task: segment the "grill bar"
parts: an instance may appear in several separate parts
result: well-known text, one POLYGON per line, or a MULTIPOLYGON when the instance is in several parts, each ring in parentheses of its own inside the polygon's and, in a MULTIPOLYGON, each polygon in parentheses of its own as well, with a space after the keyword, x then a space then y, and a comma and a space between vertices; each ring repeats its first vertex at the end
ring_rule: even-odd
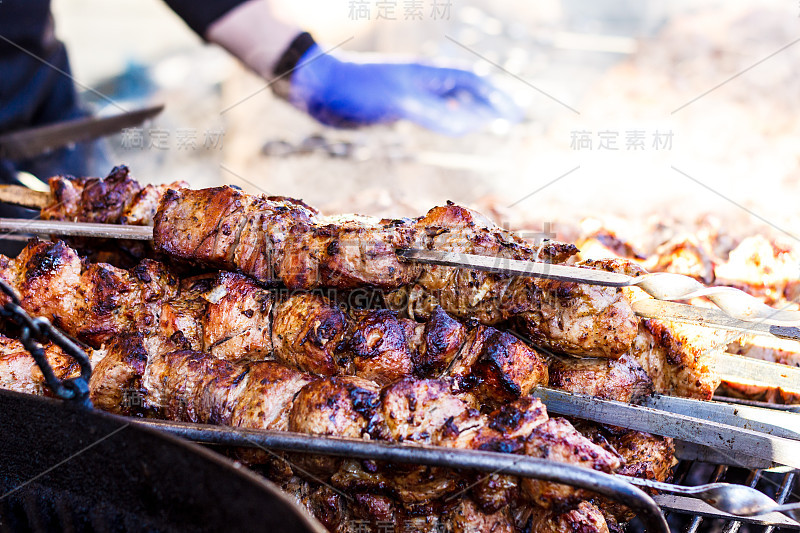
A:
MULTIPOLYGON (((718 465, 715 469, 711 477, 707 482, 710 483, 718 482, 727 471, 727 466, 722 465, 718 465)), ((698 513, 698 515, 693 518, 691 523, 687 529, 686 528, 686 533, 696 533, 702 523, 704 519, 703 515, 698 513)))
MULTIPOLYGON (((785 503, 792 491, 796 480, 796 472, 790 472, 785 475, 781 485, 775 498, 776 501, 781 504, 785 503)), ((771 533, 775 530, 775 526, 768 526, 763 533, 771 533)))

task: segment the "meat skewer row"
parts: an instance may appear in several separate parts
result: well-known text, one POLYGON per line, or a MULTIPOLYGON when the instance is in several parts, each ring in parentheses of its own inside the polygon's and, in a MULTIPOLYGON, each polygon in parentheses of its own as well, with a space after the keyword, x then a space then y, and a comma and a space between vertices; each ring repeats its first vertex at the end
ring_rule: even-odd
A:
MULTIPOLYGON (((275 306, 273 294, 240 275, 228 273, 179 281, 162 264, 148 259, 128 271, 103 264, 84 264, 75 251, 61 243, 31 242, 16 259, 0 258, 0 275, 20 293, 23 307, 34 315, 45 316, 74 336, 96 348, 114 336, 127 331, 143 331, 158 342, 170 335, 155 335, 160 331, 178 332, 188 340, 190 348, 210 351, 223 358, 264 357, 274 351, 277 357, 301 369, 321 373, 369 372, 365 376, 383 382, 410 374, 435 376, 453 362, 459 346, 444 345, 430 350, 420 345, 420 326, 414 321, 403 320, 386 313, 376 322, 373 312, 362 315, 356 329, 341 310, 317 297, 299 295, 275 306), (350 349, 350 358, 343 358, 338 350, 343 333, 350 331, 352 340, 341 347, 350 349), (292 331, 305 332, 300 336, 292 335, 292 331), (297 321, 307 321, 303 328, 297 321)), ((571 377, 560 370, 554 385, 571 390, 582 391, 580 380, 609 385, 603 397, 617 399, 614 395, 623 391, 642 392, 625 381, 655 378, 655 390, 689 396, 711 397, 715 375, 709 366, 700 364, 708 353, 698 349, 704 345, 681 331, 692 331, 691 326, 671 325, 654 330, 660 321, 643 321, 639 334, 643 348, 616 361, 567 360, 571 377), (616 379, 595 380, 596 371, 616 379), (661 331, 656 338, 651 331, 661 331)), ((465 327, 455 327, 455 321, 440 320, 442 309, 427 316, 426 323, 452 325, 456 341, 466 342, 465 327)), ((448 339, 429 332, 427 339, 441 343, 448 339)), ((474 328, 474 338, 492 329, 474 328)), ((631 395, 620 398, 629 402, 631 395)))
MULTIPOLYGON (((509 290, 509 278, 477 274, 475 279, 450 276, 456 270, 399 261, 394 251, 399 248, 417 247, 466 252, 519 259, 563 262, 576 252, 575 246, 549 241, 535 250, 512 233, 498 228, 480 214, 454 205, 436 208, 420 219, 382 220, 356 216, 324 217, 303 202, 286 197, 253 197, 229 186, 205 190, 169 189, 161 197, 158 212, 153 216, 155 248, 158 252, 204 266, 242 272, 264 282, 281 282, 291 289, 324 287, 342 289, 365 287, 393 290, 417 281, 432 291, 446 287, 456 296, 462 284, 482 283, 492 293, 468 310, 456 299, 444 309, 463 318, 474 315, 489 326, 514 317, 528 336, 556 351, 616 358, 629 348, 635 334, 636 321, 630 306, 616 289, 533 280, 519 281, 509 290)), ((53 204, 41 212, 45 219, 140 223, 150 217, 152 203, 136 200, 145 191, 119 167, 105 180, 52 177, 53 204), (99 190, 106 191, 103 204, 96 196, 99 190), (127 215, 133 205, 137 210, 136 216, 127 215)), ((147 193, 148 200, 164 188, 147 193)))
MULTIPOLYGON (((261 280, 282 281, 291 287, 333 286, 338 287, 370 286, 391 289, 385 300, 395 309, 404 309, 406 317, 426 320, 437 306, 460 318, 476 319, 487 325, 510 325, 538 345, 551 350, 582 356, 618 357, 624 354, 638 362, 652 378, 659 392, 709 400, 720 381, 712 365, 714 354, 724 351, 727 340, 711 330, 658 320, 640 320, 631 313, 630 301, 647 296, 637 289, 613 289, 522 277, 512 278, 496 274, 400 262, 394 254, 395 248, 412 246, 559 263, 573 261, 578 248, 549 240, 534 250, 510 232, 498 228, 476 212, 453 205, 435 208, 422 219, 379 221, 365 217, 323 217, 300 201, 279 197, 252 197, 230 187, 194 191, 184 189, 165 193, 155 217, 157 245, 162 252, 201 264, 236 268, 261 280)), ((122 221, 122 209, 111 204, 95 216, 84 215, 91 198, 84 198, 74 191, 90 189, 90 180, 76 184, 69 178, 57 177, 50 180, 56 203, 44 212, 49 218, 122 221)), ((136 182, 119 172, 101 181, 114 191, 141 188, 136 182)), ((619 260, 612 266, 588 262, 582 266, 642 272, 634 262, 619 260)))

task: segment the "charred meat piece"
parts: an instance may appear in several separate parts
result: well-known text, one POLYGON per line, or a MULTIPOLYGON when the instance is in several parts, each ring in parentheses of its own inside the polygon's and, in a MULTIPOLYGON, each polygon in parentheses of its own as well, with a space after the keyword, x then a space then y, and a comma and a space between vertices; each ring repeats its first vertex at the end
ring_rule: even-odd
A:
POLYGON ((438 376, 447 369, 462 347, 466 339, 467 328, 460 322, 449 315, 440 307, 436 307, 431 314, 430 318, 425 324, 421 340, 417 349, 412 354, 415 370, 419 376, 438 376))
POLYGON ((410 320, 398 319, 396 314, 389 310, 371 310, 359 314, 354 326, 348 333, 348 337, 341 350, 350 357, 356 374, 365 378, 373 380, 382 385, 387 385, 405 377, 411 376, 414 370, 413 355, 417 326, 421 329, 423 325, 410 320))
MULTIPOLYGON (((628 354, 638 362, 653 382, 657 392, 701 399, 710 400, 721 379, 712 367, 715 354, 724 352, 727 346, 738 334, 732 334, 705 327, 653 319, 641 319, 638 325, 638 331, 628 354)), ((589 267, 635 275, 644 273, 641 267, 623 259, 588 260, 585 264, 589 267)), ((635 286, 622 289, 627 295, 628 300, 632 302, 651 297, 635 286)))
POLYGON ((458 503, 444 518, 449 522, 449 531, 453 533, 469 533, 477 531, 491 533, 515 533, 514 522, 508 509, 500 510, 490 514, 485 513, 472 501, 466 498, 462 498, 458 503))
POLYGON ((142 187, 138 182, 129 177, 129 169, 124 166, 116 166, 106 178, 67 178, 60 176, 50 178, 49 183, 54 203, 42 210, 42 219, 69 220, 104 223, 119 223, 122 215, 135 200, 142 187))
MULTIPOLYGON (((581 420, 574 420, 574 427, 593 442, 610 452, 618 455, 624 464, 615 473, 668 483, 672 478, 672 470, 676 463, 673 439, 611 426, 606 426, 581 420)), ((627 521, 634 517, 631 511, 623 505, 607 499, 601 498, 595 501, 609 521, 627 521)))
POLYGON ((202 320, 203 345, 205 350, 222 359, 230 360, 249 359, 255 360, 268 358, 273 351, 271 318, 274 299, 273 293, 261 288, 250 278, 237 274, 222 272, 216 278, 213 287, 202 297, 208 302, 202 320))
POLYGON ((305 385, 294 398, 289 420, 289 430, 308 434, 360 438, 367 430, 369 422, 375 414, 379 403, 380 387, 374 382, 353 376, 343 376, 316 381, 305 385))
POLYGON ((380 408, 372 430, 374 435, 384 439, 400 442, 408 441, 431 442, 437 432, 444 428, 447 423, 455 418, 468 412, 474 406, 452 393, 447 382, 439 380, 421 380, 405 379, 388 387, 382 392, 380 408))
POLYGON ((571 392, 585 394, 599 398, 630 403, 653 392, 653 382, 638 362, 629 355, 625 355, 619 359, 615 360, 596 358, 552 357, 549 363, 549 386, 571 392))
MULTIPOLYGON (((612 453, 595 444, 581 434, 565 419, 555 418, 537 426, 526 441, 525 453, 530 456, 578 465, 598 471, 609 473, 616 471, 622 464, 617 454, 612 453)), ((550 507, 556 503, 575 502, 591 497, 586 491, 568 486, 534 479, 524 479, 521 483, 522 489, 530 499, 542 507, 550 507)))
POLYGON ((288 287, 297 288, 333 287, 343 289, 370 287, 392 289, 410 282, 415 278, 418 267, 414 264, 401 261, 394 252, 398 249, 411 247, 415 228, 409 220, 385 220, 354 215, 321 218, 305 232, 296 232, 286 241, 283 259, 278 275, 288 287))
MULTIPOLYGON (((49 389, 42 374, 31 355, 27 352, 21 342, 4 336, 0 334, 0 389, 11 390, 16 392, 40 395, 49 394, 49 389)), ((63 353, 61 349, 51 344, 45 346, 45 357, 58 379, 69 379, 80 375, 80 369, 77 361, 63 353)))
MULTIPOLYGON (((40 212, 42 219, 148 226, 153 225, 153 220, 162 196, 170 188, 188 187, 186 182, 178 182, 162 185, 141 185, 131 177, 127 166, 117 166, 104 178, 77 178, 70 176, 57 176, 49 179, 52 202, 40 212)), ((154 255, 149 243, 132 240, 112 240, 75 237, 67 241, 97 262, 104 262, 128 269, 142 259, 154 255)))
POLYGON ((335 375, 342 372, 339 362, 336 357, 336 348, 343 339, 349 325, 347 317, 341 309, 324 297, 310 293, 296 293, 275 307, 272 338, 276 359, 299 369, 322 375, 335 375))
POLYGON ((533 349, 512 335, 489 327, 477 326, 468 334, 465 344, 449 369, 448 374, 456 378, 462 389, 468 390, 474 387, 482 398, 498 401, 511 400, 528 394, 533 387, 548 381, 548 371, 544 359, 533 349))
POLYGON ((137 410, 143 406, 143 394, 141 388, 141 378, 145 371, 150 354, 155 353, 156 349, 142 333, 130 335, 123 335, 113 341, 106 351, 106 355, 102 359, 93 369, 89 384, 91 401, 95 407, 113 413, 128 415, 135 414, 137 410))
POLYGON ((95 348, 125 332, 156 330, 162 301, 173 297, 177 291, 177 282, 160 264, 147 260, 129 271, 103 264, 84 264, 75 251, 61 241, 54 243, 32 239, 16 259, 0 259, 0 276, 18 292, 23 307, 32 315, 45 317, 67 332, 95 348))
POLYGON ((567 510, 532 508, 525 509, 518 514, 517 521, 519 529, 533 533, 559 533, 570 532, 593 533, 609 533, 609 527, 606 520, 598 507, 587 501, 583 501, 567 510))

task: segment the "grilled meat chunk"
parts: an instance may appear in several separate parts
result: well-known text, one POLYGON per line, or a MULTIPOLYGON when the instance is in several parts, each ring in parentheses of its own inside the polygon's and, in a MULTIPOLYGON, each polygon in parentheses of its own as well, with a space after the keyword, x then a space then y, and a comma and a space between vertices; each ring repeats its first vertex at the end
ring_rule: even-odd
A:
MULTIPOLYGON (((609 473, 616 471, 622 464, 618 456, 593 443, 581 434, 565 419, 555 418, 537 426, 526 441, 525 453, 531 456, 578 465, 598 471, 609 473)), ((554 503, 575 502, 591 497, 584 490, 534 479, 524 479, 521 483, 522 489, 532 500, 542 507, 551 507, 554 503)))
POLYGON ((138 182, 129 177, 129 169, 124 166, 118 166, 113 168, 109 175, 105 178, 69 178, 61 176, 50 178, 49 183, 54 203, 42 210, 42 219, 67 220, 104 223, 119 223, 122 215, 134 202, 136 197, 142 188, 138 182))
POLYGON ((512 400, 528 394, 533 387, 548 381, 548 371, 545 361, 537 352, 511 334, 483 326, 477 326, 468 334, 465 344, 449 369, 448 374, 457 378, 461 388, 466 390, 475 387, 482 398, 498 401, 512 400))
POLYGON ((474 406, 452 393, 447 382, 439 380, 419 380, 405 379, 384 389, 378 414, 373 425, 373 434, 387 440, 402 442, 410 440, 431 443, 435 436, 449 421, 468 412, 474 406))
POLYGON ((317 435, 337 436, 351 438, 359 438, 367 431, 369 422, 375 414, 379 402, 380 388, 376 383, 354 376, 344 376, 315 381, 304 386, 294 398, 289 418, 289 430, 317 435))
MULTIPOLYGON (((50 391, 42 374, 33 358, 25 349, 21 342, 4 336, 0 334, 0 389, 10 390, 23 393, 42 395, 50 391)), ((80 369, 77 361, 65 354, 55 345, 50 344, 45 347, 45 357, 58 379, 69 379, 80 375, 80 369)))
POLYGON ((549 386, 571 392, 585 394, 604 399, 620 401, 630 403, 641 397, 651 394, 654 390, 652 381, 638 362, 629 355, 624 355, 620 359, 614 360, 595 358, 554 357, 550 359, 549 368, 549 386))
POLYGON ((449 522, 448 532, 453 533, 469 533, 477 531, 489 533, 515 533, 515 530, 512 517, 507 509, 502 510, 489 514, 484 512, 471 500, 464 498, 459 501, 458 504, 445 515, 445 519, 449 522))
POLYGON ((73 336, 96 348, 118 335, 131 330, 146 331, 157 329, 161 302, 174 296, 178 282, 158 263, 147 260, 129 271, 103 264, 84 265, 75 251, 62 242, 52 243, 33 239, 14 260, 0 258, 0 276, 17 291, 24 309, 35 316, 44 316, 73 336))
MULTIPOLYGON (((197 191, 187 189, 169 190, 162 198, 159 210, 154 220, 154 243, 157 250, 178 258, 226 269, 247 268, 246 272, 263 281, 275 280, 275 273, 283 270, 285 242, 295 240, 309 229, 316 219, 316 212, 301 202, 278 197, 255 198, 229 186, 197 191)), ((291 273, 296 269, 291 265, 284 265, 291 273)))
POLYGON ((144 400, 147 407, 163 414, 169 419, 261 429, 288 430, 289 414, 295 395, 306 385, 315 379, 311 376, 291 369, 277 362, 268 361, 239 365, 199 352, 185 350, 164 354, 155 354, 148 363, 141 382, 146 393, 144 400))
POLYGON ((276 306, 272 331, 272 339, 276 359, 299 369, 323 375, 336 375, 342 371, 336 356, 336 348, 343 339, 348 326, 348 320, 343 311, 323 297, 310 293, 297 293, 276 306))
POLYGON ((383 385, 389 384, 412 375, 414 368, 412 352, 415 348, 416 329, 425 327, 413 321, 400 319, 390 310, 370 310, 362 313, 349 333, 348 338, 342 348, 352 360, 355 373, 383 385))
POLYGON ((534 533, 559 533, 570 532, 593 533, 609 533, 609 528, 605 518, 598 507, 587 501, 583 501, 567 511, 536 509, 527 509, 518 520, 520 529, 534 533))
MULTIPOLYGON (((672 470, 676 463, 674 444, 672 439, 641 432, 579 420, 574 420, 574 427, 593 442, 610 452, 619 456, 623 463, 615 473, 662 482, 669 482, 672 477, 672 470)), ((620 503, 602 498, 595 501, 609 521, 628 521, 634 516, 630 510, 620 503)))
POLYGON ((647 265, 648 270, 654 272, 670 272, 690 276, 705 284, 712 284, 715 280, 715 264, 707 248, 694 236, 688 236, 665 243, 658 248, 647 265))
POLYGON ((217 277, 211 290, 202 296, 208 302, 202 321, 203 347, 218 358, 234 361, 243 358, 258 360, 268 358, 273 351, 271 318, 274 299, 273 293, 261 288, 249 278, 238 274, 221 272, 217 277))
MULTIPOLYGON (((131 177, 127 166, 117 166, 104 178, 77 178, 70 176, 57 176, 49 179, 52 202, 41 211, 41 219, 151 226, 161 198, 167 189, 189 186, 184 182, 176 182, 166 185, 141 185, 131 177)), ((127 268, 144 258, 152 256, 153 252, 150 243, 134 240, 112 240, 75 237, 67 241, 97 262, 104 262, 127 268)))
MULTIPOLYGON (((721 380, 713 367, 714 354, 724 352, 727 346, 738 334, 732 334, 704 327, 653 319, 642 319, 638 325, 638 332, 628 354, 637 361, 652 380, 657 392, 701 399, 710 399, 721 380)), ((641 267, 627 260, 613 259, 585 261, 586 266, 635 276, 644 273, 641 267)), ((651 297, 636 287, 628 287, 623 289, 629 301, 633 302, 651 297)))
POLYGON ((464 344, 467 331, 466 326, 446 313, 441 307, 436 307, 432 312, 430 318, 426 323, 418 347, 412 354, 414 366, 418 375, 425 376, 437 376, 447 369, 464 344))
POLYGON ((279 274, 284 283, 293 288, 332 287, 347 289, 367 286, 388 289, 406 284, 413 280, 418 267, 411 263, 402 262, 395 253, 397 249, 410 247, 415 229, 410 220, 386 220, 352 215, 354 216, 321 217, 305 232, 286 242, 284 268, 279 274))
POLYGON ((141 378, 145 371, 150 353, 156 350, 155 346, 141 333, 129 335, 124 335, 114 340, 106 351, 106 355, 93 369, 89 384, 91 401, 95 407, 112 413, 128 415, 135 414, 143 405, 143 394, 140 382, 141 378))

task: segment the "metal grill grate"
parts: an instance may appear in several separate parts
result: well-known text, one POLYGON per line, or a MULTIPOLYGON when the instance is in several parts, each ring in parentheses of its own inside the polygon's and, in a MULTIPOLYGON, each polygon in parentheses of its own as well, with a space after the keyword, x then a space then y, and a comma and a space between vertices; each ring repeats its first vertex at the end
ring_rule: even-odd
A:
MULTIPOLYGON (((674 482, 678 484, 693 485, 715 482, 723 482, 743 484, 764 492, 779 503, 788 503, 800 500, 797 481, 797 471, 784 469, 758 470, 749 470, 721 465, 714 465, 693 461, 681 461, 677 467, 674 482)), ((719 512, 708 515, 702 509, 694 515, 683 512, 676 512, 670 504, 674 501, 674 497, 664 496, 656 496, 656 500, 665 512, 671 531, 687 533, 763 533, 798 531, 799 527, 775 525, 769 515, 744 519, 721 518, 719 512)))

